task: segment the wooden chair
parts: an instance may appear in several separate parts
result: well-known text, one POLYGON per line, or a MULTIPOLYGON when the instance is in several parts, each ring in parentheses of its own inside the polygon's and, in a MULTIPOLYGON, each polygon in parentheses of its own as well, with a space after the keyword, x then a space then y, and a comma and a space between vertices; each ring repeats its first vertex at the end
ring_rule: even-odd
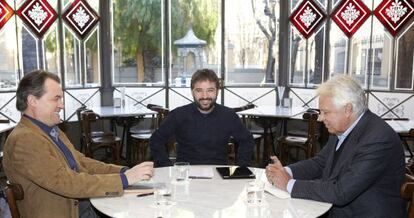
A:
POLYGON ((17 201, 23 200, 24 198, 24 194, 23 189, 21 185, 17 183, 10 183, 8 180, 5 189, 5 191, 7 202, 8 203, 12 218, 19 218, 20 216, 19 210, 18 208, 17 201))
MULTIPOLYGON (((252 118, 247 116, 242 116, 242 120, 246 127, 251 133, 256 145, 256 154, 254 160, 255 164, 259 165, 260 161, 260 149, 262 140, 264 133, 263 129, 260 130, 256 129, 252 129, 252 124, 253 120, 252 118)), ((229 141, 228 146, 228 156, 229 162, 230 164, 234 164, 237 157, 238 145, 232 137, 229 141)), ((250 109, 256 107, 256 105, 250 103, 248 104, 240 107, 236 107, 232 108, 235 112, 238 112, 250 109)))
POLYGON ((405 174, 405 180, 401 186, 400 190, 400 194, 402 198, 408 201, 408 217, 410 218, 414 218, 414 203, 413 199, 414 195, 414 177, 413 175, 405 174))
MULTIPOLYGON (((92 111, 88 109, 87 108, 85 105, 83 105, 76 110, 76 114, 77 116, 80 129, 80 135, 83 136, 84 134, 82 126, 82 118, 81 116, 82 112, 87 111, 92 111)), ((95 131, 91 130, 91 137, 101 137, 105 135, 113 135, 113 133, 111 132, 95 131)), ((84 137, 81 137, 80 140, 80 147, 79 149, 82 153, 86 154, 86 145, 85 147, 84 137)), ((92 130, 92 127, 91 128, 92 130)))
POLYGON ((112 150, 113 163, 120 164, 121 142, 121 138, 116 136, 112 133, 102 133, 102 136, 93 135, 94 132, 90 129, 93 122, 95 122, 100 118, 97 114, 90 110, 84 110, 81 114, 83 137, 82 135, 85 145, 85 156, 93 158, 93 153, 97 150, 101 148, 108 148, 112 150))
MULTIPOLYGON (((130 136, 132 140, 131 152, 129 160, 130 160, 130 165, 134 165, 141 162, 145 161, 149 144, 149 140, 153 132, 158 128, 161 123, 169 113, 169 109, 163 107, 158 105, 152 104, 147 104, 147 108, 158 113, 156 116, 152 116, 151 120, 151 124, 150 128, 146 129, 132 130, 130 132, 130 136)), ((167 147, 168 150, 171 149, 167 147)))
POLYGON ((296 157, 300 156, 299 155, 299 151, 302 150, 305 152, 305 158, 309 158, 314 156, 316 152, 317 136, 317 121, 319 114, 319 112, 315 110, 309 110, 302 115, 303 120, 307 122, 307 131, 306 136, 290 135, 289 134, 278 138, 277 140, 278 142, 279 152, 280 158, 283 164, 287 164, 291 162, 290 157, 291 150, 296 150, 296 157))
POLYGON ((411 128, 408 133, 399 133, 399 135, 403 143, 403 144, 408 152, 409 152, 410 156, 411 159, 412 157, 413 159, 414 155, 412 151, 409 146, 408 141, 414 141, 414 128, 411 128))
MULTIPOLYGON (((400 131, 398 134, 403 144, 403 145, 408 152, 409 152, 410 158, 413 158, 414 156, 413 152, 412 151, 409 146, 408 141, 414 141, 414 129, 413 127, 410 131, 402 133, 400 131)), ((388 121, 409 121, 409 118, 382 118, 383 120, 388 121)))

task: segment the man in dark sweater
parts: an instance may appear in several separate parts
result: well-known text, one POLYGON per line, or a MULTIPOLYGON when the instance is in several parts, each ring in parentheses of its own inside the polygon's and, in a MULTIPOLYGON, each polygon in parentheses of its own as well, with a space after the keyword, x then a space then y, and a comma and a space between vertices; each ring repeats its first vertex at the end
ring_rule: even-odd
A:
POLYGON ((155 163, 156 167, 159 167, 171 165, 165 145, 171 138, 175 137, 177 144, 177 157, 176 161, 186 161, 193 165, 200 164, 206 164, 227 165, 227 145, 231 136, 238 144, 238 152, 236 164, 240 166, 247 166, 251 159, 254 145, 254 141, 251 134, 242 123, 238 115, 230 108, 217 104, 216 101, 219 89, 219 79, 214 71, 207 69, 203 69, 195 72, 191 80, 191 88, 194 102, 175 109, 170 113, 162 124, 152 135, 150 141, 150 147, 155 163))

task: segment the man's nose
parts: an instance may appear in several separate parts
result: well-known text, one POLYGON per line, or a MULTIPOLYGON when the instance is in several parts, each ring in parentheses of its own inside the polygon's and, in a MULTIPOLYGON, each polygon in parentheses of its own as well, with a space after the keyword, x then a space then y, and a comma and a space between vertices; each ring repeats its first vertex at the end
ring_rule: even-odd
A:
POLYGON ((63 100, 59 100, 59 102, 58 107, 62 109, 64 108, 64 105, 63 100))
POLYGON ((321 114, 323 113, 319 114, 318 119, 319 122, 323 122, 324 120, 324 116, 321 114))
POLYGON ((201 93, 201 97, 208 97, 208 91, 202 91, 201 93))

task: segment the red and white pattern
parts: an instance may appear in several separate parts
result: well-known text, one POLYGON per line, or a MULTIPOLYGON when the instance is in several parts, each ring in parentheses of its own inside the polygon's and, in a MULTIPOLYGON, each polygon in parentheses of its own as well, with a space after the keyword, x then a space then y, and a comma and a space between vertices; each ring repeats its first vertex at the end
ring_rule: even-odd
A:
POLYGON ((43 35, 49 28, 57 18, 57 14, 48 2, 43 0, 28 0, 18 9, 17 13, 26 25, 29 26, 38 37, 42 37, 43 35))
POLYGON ((309 37, 316 29, 322 22, 326 15, 324 13, 318 6, 317 4, 310 0, 304 0, 296 9, 292 14, 290 17, 291 22, 305 38, 309 38, 309 37))
POLYGON ((350 38, 370 16, 370 11, 368 7, 364 3, 359 0, 343 0, 332 13, 332 19, 345 34, 350 38))
POLYGON ((374 11, 375 15, 378 19, 388 30, 395 37, 401 29, 410 19, 414 13, 414 3, 410 0, 383 0, 374 11))
POLYGON ((14 13, 13 9, 9 6, 5 0, 0 0, 0 29, 2 28, 11 17, 14 13))
POLYGON ((97 22, 98 22, 99 18, 95 11, 91 8, 87 2, 82 0, 76 0, 76 1, 72 3, 64 13, 63 18, 67 25, 71 27, 82 39, 93 29, 97 22))

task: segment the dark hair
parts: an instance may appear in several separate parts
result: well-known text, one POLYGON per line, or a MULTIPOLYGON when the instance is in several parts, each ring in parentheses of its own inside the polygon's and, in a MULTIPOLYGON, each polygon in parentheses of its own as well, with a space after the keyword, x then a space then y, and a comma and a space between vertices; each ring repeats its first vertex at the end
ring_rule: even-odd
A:
POLYGON ((201 81, 208 81, 213 82, 216 84, 216 88, 219 89, 220 85, 220 81, 216 74, 213 70, 207 69, 199 69, 201 70, 197 70, 193 75, 191 79, 191 91, 194 87, 194 84, 201 81))
POLYGON ((35 97, 40 98, 44 93, 44 82, 49 78, 59 83, 60 83, 60 80, 58 76, 52 73, 42 70, 35 70, 27 74, 20 80, 16 93, 16 109, 22 112, 26 110, 27 108, 27 97, 30 95, 37 96, 35 97))

